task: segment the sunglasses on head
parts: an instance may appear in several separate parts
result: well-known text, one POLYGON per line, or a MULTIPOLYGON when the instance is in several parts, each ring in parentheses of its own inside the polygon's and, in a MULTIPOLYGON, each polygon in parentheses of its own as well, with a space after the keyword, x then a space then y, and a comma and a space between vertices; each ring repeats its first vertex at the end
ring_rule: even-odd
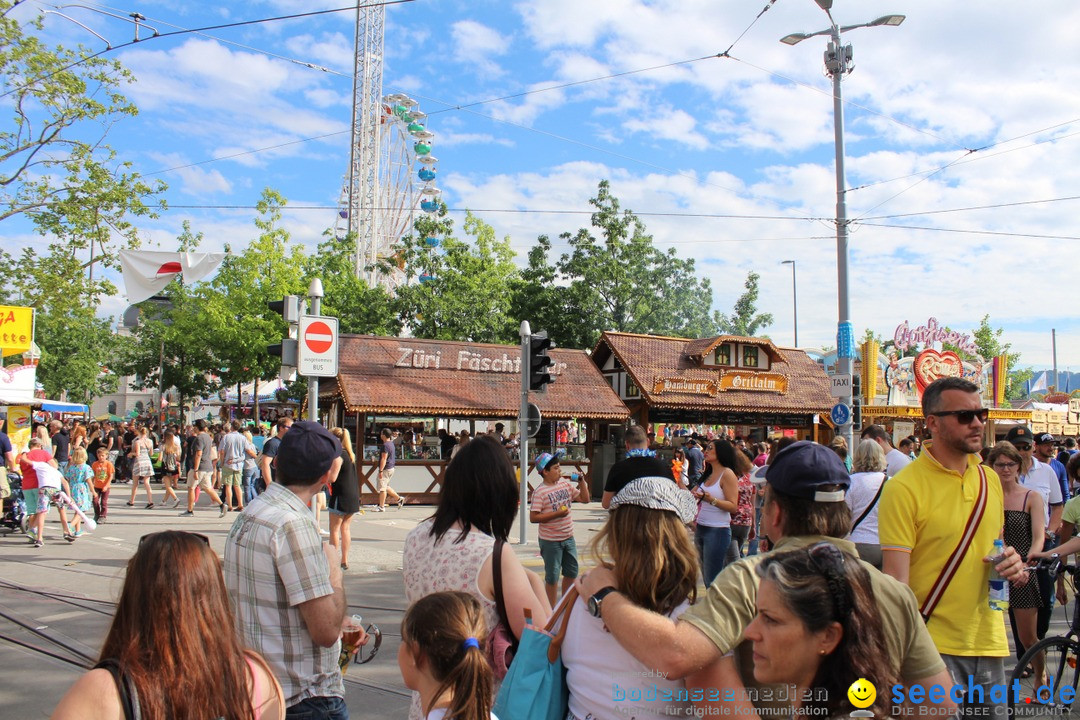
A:
POLYGON ((955 416, 958 423, 965 425, 971 424, 975 418, 979 419, 980 423, 984 423, 988 420, 989 410, 985 408, 981 408, 976 410, 958 410, 940 411, 929 414, 936 417, 955 416))
POLYGON ((140 546, 148 539, 162 534, 166 532, 180 533, 198 538, 208 545, 211 543, 207 535, 185 531, 160 531, 158 532, 152 533, 142 536, 139 541, 140 546))

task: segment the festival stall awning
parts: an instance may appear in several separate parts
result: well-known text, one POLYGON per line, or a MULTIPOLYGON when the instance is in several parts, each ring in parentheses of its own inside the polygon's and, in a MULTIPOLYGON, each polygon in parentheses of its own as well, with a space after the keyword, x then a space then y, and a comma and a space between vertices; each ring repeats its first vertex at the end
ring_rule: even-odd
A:
POLYGON ((768 339, 727 336, 690 340, 683 338, 643 335, 608 331, 603 333, 592 354, 592 360, 598 368, 608 368, 607 372, 625 371, 633 382, 633 392, 638 393, 650 408, 693 411, 706 414, 804 416, 826 413, 835 401, 831 397, 829 380, 822 368, 801 350, 777 347, 768 339), (760 366, 755 368, 739 366, 734 358, 729 358, 731 365, 717 364, 716 353, 743 346, 758 349, 761 355, 760 366))
POLYGON ((88 405, 68 402, 35 398, 30 400, 14 399, 0 395, 0 405, 21 405, 33 407, 43 411, 73 414, 80 414, 87 415, 89 412, 88 405))
MULTIPOLYGON (((389 415, 512 418, 518 416, 520 403, 520 348, 516 346, 407 338, 342 335, 340 339, 339 376, 319 383, 321 399, 340 397, 349 413, 376 413, 389 415)), ((629 410, 607 383, 585 351, 556 349, 550 352, 555 380, 543 394, 533 393, 529 397, 540 409, 544 419, 607 419, 620 422, 629 416, 629 410)))

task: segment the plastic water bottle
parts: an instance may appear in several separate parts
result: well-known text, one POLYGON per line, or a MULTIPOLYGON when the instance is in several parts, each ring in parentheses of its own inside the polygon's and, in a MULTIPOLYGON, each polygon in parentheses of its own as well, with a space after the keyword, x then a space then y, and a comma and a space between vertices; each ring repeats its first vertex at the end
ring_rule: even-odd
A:
POLYGON ((1004 545, 1002 539, 996 539, 993 546, 992 557, 992 564, 990 569, 989 590, 989 605, 992 610, 1001 611, 1007 611, 1009 607, 1009 583, 996 570, 995 565, 1004 557, 1004 545))

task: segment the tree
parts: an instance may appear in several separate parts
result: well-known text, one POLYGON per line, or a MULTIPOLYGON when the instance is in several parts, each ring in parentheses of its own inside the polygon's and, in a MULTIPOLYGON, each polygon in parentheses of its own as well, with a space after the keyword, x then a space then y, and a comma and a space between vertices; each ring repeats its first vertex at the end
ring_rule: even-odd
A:
MULTIPOLYGON (((1008 401, 1026 397, 1027 381, 1033 377, 1033 371, 1030 367, 1020 368, 1020 353, 1010 352, 1011 344, 1003 342, 1004 328, 992 329, 988 313, 982 318, 978 327, 971 331, 977 354, 987 363, 1003 354, 1007 357, 1008 379, 1005 396, 1008 401)), ((954 346, 943 343, 943 348, 954 351, 966 360, 972 360, 973 356, 954 346)), ((983 371, 990 373, 990 368, 986 367, 983 371)))
POLYGON ((304 279, 304 255, 302 247, 292 243, 288 232, 281 224, 282 210, 287 201, 275 191, 265 188, 257 205, 256 227, 260 232, 242 253, 229 253, 206 291, 202 316, 213 339, 214 365, 205 369, 218 373, 222 383, 227 387, 257 379, 269 380, 280 372, 280 359, 267 353, 267 346, 279 341, 287 329, 282 318, 268 310, 267 303, 288 294, 305 295, 307 288, 304 279))
POLYGON ((772 324, 773 320, 772 313, 757 313, 758 287, 759 275, 751 270, 744 285, 745 291, 738 299, 730 316, 718 314, 717 323, 722 333, 740 336, 752 337, 756 335, 759 330, 772 324))
MULTIPOLYGON (((11 2, 0 0, 0 80, 6 107, 12 109, 12 120, 0 134, 0 221, 27 214, 40 233, 79 243, 77 249, 86 249, 89 242, 106 242, 110 229, 131 244, 138 244, 136 229, 128 217, 152 214, 148 202, 166 188, 162 182, 148 183, 131 170, 130 162, 116 162, 116 154, 104 141, 112 127, 138 110, 118 89, 135 79, 118 61, 92 56, 86 48, 71 50, 61 46, 49 47, 7 15, 11 2)), ((38 31, 43 30, 40 19, 31 26, 38 31)))
POLYGON ((517 343, 519 322, 511 313, 513 294, 519 276, 509 238, 496 239, 493 227, 469 213, 465 214, 464 233, 472 238, 471 242, 454 238, 452 222, 446 217, 444 205, 437 216, 419 218, 414 225, 415 233, 400 241, 397 257, 408 281, 398 288, 395 303, 401 322, 417 337, 424 338, 499 343, 517 343), (439 238, 439 247, 429 247, 426 238, 439 238))
POLYGON ((621 210, 619 201, 611 194, 609 183, 605 180, 599 183, 597 195, 589 201, 597 210, 591 215, 591 228, 581 228, 576 234, 564 233, 559 237, 570 244, 570 248, 553 267, 545 258, 550 244, 545 236, 538 243, 543 250, 530 253, 530 264, 517 295, 517 306, 527 310, 532 303, 549 316, 547 329, 557 344, 571 347, 592 348, 602 330, 698 337, 714 334, 715 324, 710 317, 712 291, 709 281, 696 277, 693 259, 680 259, 673 248, 665 252, 655 247, 643 223, 629 210, 621 210))
POLYGON ((355 236, 347 235, 339 238, 334 235, 332 230, 328 230, 315 254, 308 257, 304 267, 307 278, 319 277, 322 281, 325 293, 321 310, 322 314, 339 318, 340 333, 387 335, 397 335, 401 329, 401 321, 396 315, 392 297, 383 287, 371 287, 355 273, 355 236))

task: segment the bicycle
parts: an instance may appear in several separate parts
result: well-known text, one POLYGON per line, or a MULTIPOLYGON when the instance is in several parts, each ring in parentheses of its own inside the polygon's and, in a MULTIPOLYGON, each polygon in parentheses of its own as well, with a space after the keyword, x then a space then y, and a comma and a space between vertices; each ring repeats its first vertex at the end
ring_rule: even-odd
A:
MULTIPOLYGON (((1028 649, 1020 659, 1009 678, 1008 691, 1011 716, 1028 718, 1051 717, 1073 717, 1076 704, 1076 716, 1080 716, 1080 703, 1076 703, 1080 673, 1080 601, 1074 601, 1074 609, 1070 627, 1065 635, 1044 638, 1028 649), (1046 683, 1036 685, 1038 678, 1025 676, 1025 671, 1039 653, 1044 653, 1046 683)), ((1065 563, 1056 554, 1039 561, 1036 568, 1046 570, 1053 582, 1061 572, 1071 575, 1075 582, 1080 573, 1080 566, 1065 563)))

